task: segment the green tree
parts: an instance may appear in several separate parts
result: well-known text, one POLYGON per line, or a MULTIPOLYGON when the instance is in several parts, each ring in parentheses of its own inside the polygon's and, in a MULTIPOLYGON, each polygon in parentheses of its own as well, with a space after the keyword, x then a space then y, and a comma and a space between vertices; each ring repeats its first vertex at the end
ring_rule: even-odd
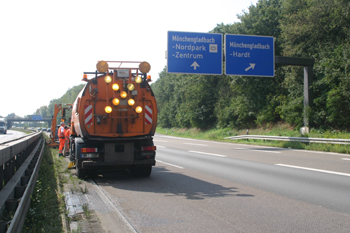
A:
MULTIPOLYGON (((310 122, 317 127, 329 127, 341 129, 350 128, 350 79, 349 75, 350 37, 350 2, 346 0, 261 0, 255 5, 251 5, 247 12, 237 15, 241 22, 225 25, 220 23, 210 32, 217 33, 240 34, 270 36, 275 37, 275 55, 280 56, 315 58, 313 90, 314 94, 314 103, 311 108, 306 110, 310 115, 310 122)), ((193 127, 204 128, 213 126, 224 127, 244 127, 256 124, 275 123, 281 120, 295 126, 301 126, 303 122, 303 67, 275 66, 275 77, 269 78, 233 76, 210 76, 175 74, 168 74, 165 69, 160 73, 160 77, 152 86, 158 102, 159 116, 159 124, 164 127, 193 127)))
MULTIPOLYGON (((313 90, 315 98, 313 106, 311 110, 311 118, 314 126, 319 127, 345 128, 350 126, 348 117, 349 113, 349 105, 348 88, 349 84, 348 65, 349 50, 350 2, 342 0, 287 0, 283 2, 283 12, 284 16, 281 24, 284 52, 284 56, 303 57, 315 57, 313 90)), ((290 78, 285 81, 284 85, 288 90, 290 94, 285 101, 285 105, 292 105, 296 97, 301 98, 302 94, 295 89, 295 86, 300 86, 301 78, 296 78, 301 76, 300 68, 287 68, 286 72, 290 78)), ((294 110, 299 112, 299 107, 294 110)))
POLYGON ((19 116, 15 116, 17 115, 15 113, 11 113, 7 115, 6 118, 19 118, 19 116))
MULTIPOLYGON (((66 93, 60 98, 51 100, 48 106, 47 107, 47 115, 49 115, 53 116, 54 114, 54 108, 55 104, 63 104, 61 103, 69 104, 73 104, 73 103, 78 95, 79 93, 85 85, 86 84, 81 84, 79 85, 78 85, 68 89, 66 93)), ((69 114, 70 114, 70 112, 66 113, 69 114)), ((40 112, 40 109, 39 110, 40 112)))
MULTIPOLYGON (((286 95, 286 90, 280 87, 284 77, 277 66, 276 73, 279 74, 272 78, 264 78, 235 76, 225 77, 222 88, 226 94, 220 94, 216 111, 218 118, 218 123, 220 127, 245 127, 256 123, 261 124, 265 122, 277 122, 280 118, 279 113, 276 109, 280 103, 275 96, 286 95), (230 87, 230 92, 227 87, 230 87)), ((223 32, 231 34, 243 34, 254 35, 273 36, 275 39, 275 54, 280 55, 282 50, 280 36, 281 30, 279 26, 281 18, 282 4, 282 0, 261 0, 255 5, 251 5, 248 12, 244 12, 237 17, 242 21, 228 26, 219 25, 212 31, 217 32, 223 32)))
POLYGON ((40 108, 36 110, 35 115, 40 115, 44 117, 48 116, 48 108, 47 106, 44 106, 40 107, 40 108))

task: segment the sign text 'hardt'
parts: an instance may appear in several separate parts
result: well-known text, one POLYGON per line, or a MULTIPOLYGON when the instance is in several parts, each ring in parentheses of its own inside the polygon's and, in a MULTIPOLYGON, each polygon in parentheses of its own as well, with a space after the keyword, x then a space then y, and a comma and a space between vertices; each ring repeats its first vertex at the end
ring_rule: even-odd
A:
POLYGON ((274 56, 274 38, 272 37, 261 36, 241 35, 225 34, 225 57, 226 59, 225 74, 230 75, 255 76, 259 76, 274 77, 274 56))
POLYGON ((168 49, 167 60, 168 58, 167 71, 170 73, 180 73, 203 74, 211 74, 222 75, 222 63, 223 59, 222 46, 222 34, 206 33, 180 32, 168 31, 168 49))

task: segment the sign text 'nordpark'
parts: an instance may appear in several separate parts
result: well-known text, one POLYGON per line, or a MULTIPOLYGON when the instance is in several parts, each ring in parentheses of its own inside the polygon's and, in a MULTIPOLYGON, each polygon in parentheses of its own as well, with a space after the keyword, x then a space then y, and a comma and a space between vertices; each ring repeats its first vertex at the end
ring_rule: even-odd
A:
POLYGON ((168 58, 167 71, 170 73, 180 73, 199 74, 218 75, 222 75, 223 66, 222 65, 223 57, 222 34, 206 33, 182 32, 168 31, 168 49, 167 60, 168 58))

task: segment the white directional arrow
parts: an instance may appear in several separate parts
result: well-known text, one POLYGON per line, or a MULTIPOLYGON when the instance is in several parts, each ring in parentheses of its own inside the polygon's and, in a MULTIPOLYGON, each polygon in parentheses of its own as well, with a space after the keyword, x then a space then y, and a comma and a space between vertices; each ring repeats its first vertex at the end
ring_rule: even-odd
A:
POLYGON ((192 67, 193 65, 194 69, 195 71, 197 67, 200 67, 198 63, 197 63, 195 60, 191 66, 192 67))
POLYGON ((244 70, 247 71, 250 69, 254 69, 255 65, 255 63, 248 63, 251 65, 244 70))

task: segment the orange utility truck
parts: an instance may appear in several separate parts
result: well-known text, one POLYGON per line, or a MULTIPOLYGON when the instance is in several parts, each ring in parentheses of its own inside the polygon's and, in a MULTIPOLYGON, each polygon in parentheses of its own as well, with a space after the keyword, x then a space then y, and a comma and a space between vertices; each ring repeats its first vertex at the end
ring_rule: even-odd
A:
POLYGON ((128 169, 133 175, 147 177, 151 175, 152 168, 155 164, 156 147, 154 146, 153 139, 157 123, 157 106, 155 97, 149 84, 150 76, 146 74, 150 71, 150 64, 146 62, 99 61, 96 66, 97 70, 94 72, 84 72, 83 81, 87 82, 85 86, 79 94, 72 106, 71 127, 72 132, 70 138, 70 162, 76 165, 78 178, 83 178, 89 175, 96 174, 97 170, 116 169, 128 169), (88 75, 94 75, 88 80, 88 75))

